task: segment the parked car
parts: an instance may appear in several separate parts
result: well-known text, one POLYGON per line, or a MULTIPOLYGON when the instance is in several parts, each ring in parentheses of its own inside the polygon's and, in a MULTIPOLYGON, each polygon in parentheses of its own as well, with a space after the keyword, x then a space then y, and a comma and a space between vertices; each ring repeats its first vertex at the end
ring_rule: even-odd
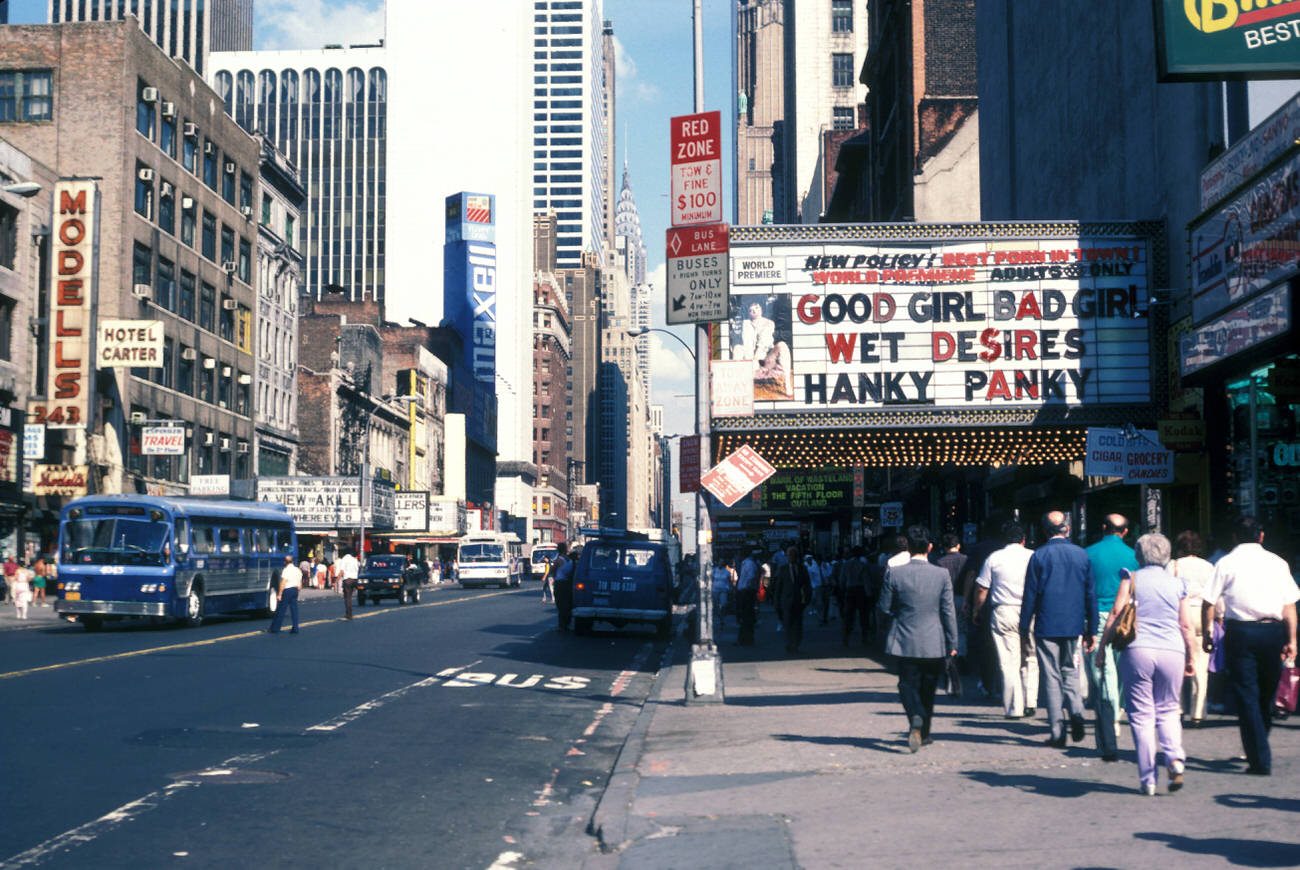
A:
POLYGON ((632 623, 653 625, 661 639, 669 636, 672 623, 672 568, 667 548, 661 543, 651 541, 644 535, 629 533, 622 535, 610 533, 590 541, 582 551, 574 574, 573 613, 575 634, 587 634, 597 620, 619 627, 632 623))
POLYGON ((417 571, 408 571, 406 557, 402 555, 374 555, 367 558, 358 577, 357 604, 362 605, 368 600, 377 601, 382 598, 396 598, 399 604, 419 603, 420 579, 417 571))

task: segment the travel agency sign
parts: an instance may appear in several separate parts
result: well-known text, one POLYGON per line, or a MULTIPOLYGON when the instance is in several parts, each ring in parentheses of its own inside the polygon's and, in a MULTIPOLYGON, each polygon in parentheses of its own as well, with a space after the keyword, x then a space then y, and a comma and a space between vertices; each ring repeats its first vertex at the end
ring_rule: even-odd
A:
POLYGON ((1151 378, 1147 313, 1150 289, 1150 237, 1131 224, 1055 224, 910 225, 904 239, 890 226, 891 238, 871 238, 872 225, 861 226, 861 239, 846 235, 858 227, 832 227, 787 231, 775 240, 762 228, 732 230, 731 314, 720 336, 721 357, 754 361, 755 412, 855 411, 910 406, 958 410, 1144 404, 1151 400, 1151 378), (757 262, 765 267, 748 269, 742 264, 757 262))

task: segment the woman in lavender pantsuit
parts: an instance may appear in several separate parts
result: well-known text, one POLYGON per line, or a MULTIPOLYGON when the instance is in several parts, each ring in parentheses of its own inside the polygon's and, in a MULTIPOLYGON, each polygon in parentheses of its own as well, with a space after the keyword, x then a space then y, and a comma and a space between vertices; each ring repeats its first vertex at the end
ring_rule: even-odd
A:
POLYGON ((1157 748, 1162 752, 1169 775, 1168 789, 1172 792, 1182 788, 1185 756, 1180 723, 1180 695, 1184 676, 1193 674, 1193 650, 1195 643, 1192 614, 1186 598, 1185 582, 1166 571, 1171 549, 1169 540, 1158 532, 1141 536, 1135 546, 1139 570, 1123 579, 1096 653, 1098 667, 1104 666, 1103 648, 1111 641, 1118 616, 1132 596, 1136 599, 1137 629, 1135 640, 1118 657, 1125 704, 1135 744, 1139 774, 1139 791, 1146 795, 1155 795, 1157 775, 1156 760, 1157 748))

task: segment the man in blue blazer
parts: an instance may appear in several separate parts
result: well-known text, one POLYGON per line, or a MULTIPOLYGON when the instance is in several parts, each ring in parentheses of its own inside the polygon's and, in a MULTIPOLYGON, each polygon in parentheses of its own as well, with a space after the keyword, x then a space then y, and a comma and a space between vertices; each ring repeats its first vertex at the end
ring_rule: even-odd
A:
POLYGON ((958 633, 952 586, 947 570, 930 563, 927 557, 932 545, 930 531, 923 526, 913 525, 907 531, 909 561, 905 564, 888 568, 877 604, 881 612, 891 617, 885 652, 898 658, 899 695, 909 722, 908 747, 913 754, 922 746, 934 742, 930 735, 935 692, 945 669, 945 658, 957 655, 958 633))
POLYGON ((1071 741, 1080 742, 1085 736, 1084 709, 1076 662, 1081 638, 1084 653, 1091 654, 1094 650, 1098 627, 1098 603, 1088 552, 1069 540, 1071 528, 1070 514, 1060 511, 1048 511, 1042 521, 1048 540, 1034 552, 1027 565, 1020 623, 1021 635, 1028 636, 1032 624, 1040 674, 1046 699, 1050 730, 1046 745, 1065 749, 1067 713, 1071 741))

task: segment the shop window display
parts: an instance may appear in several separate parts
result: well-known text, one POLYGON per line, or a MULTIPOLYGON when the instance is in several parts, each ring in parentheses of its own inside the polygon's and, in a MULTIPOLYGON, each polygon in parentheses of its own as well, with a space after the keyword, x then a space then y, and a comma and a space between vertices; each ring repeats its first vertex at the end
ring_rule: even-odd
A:
POLYGON ((1265 525, 1267 547, 1294 562, 1300 552, 1300 356, 1291 354, 1226 385, 1229 413, 1228 495, 1232 513, 1257 515, 1265 525))

